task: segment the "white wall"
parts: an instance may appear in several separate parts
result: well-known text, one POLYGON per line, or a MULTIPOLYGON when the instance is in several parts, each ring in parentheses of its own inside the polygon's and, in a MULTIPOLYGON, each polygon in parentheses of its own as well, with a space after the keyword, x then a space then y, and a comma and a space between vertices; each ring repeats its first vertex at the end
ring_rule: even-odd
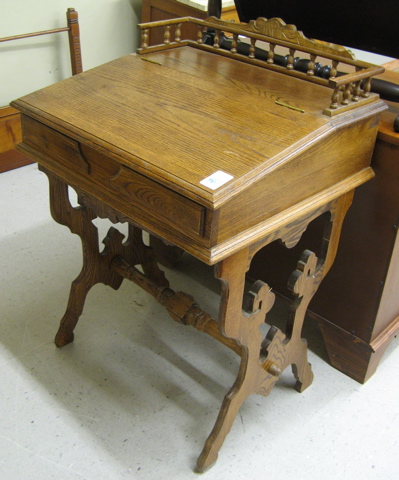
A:
MULTIPOLYGON (((0 0, 0 38, 21 34, 66 26, 66 12, 69 7, 75 8, 79 15, 83 69, 86 70, 121 56, 135 51, 138 45, 137 23, 141 20, 141 0, 0 0)), ((58 81, 71 75, 68 41, 68 34, 64 32, 51 35, 0 43, 0 107, 8 105, 11 101, 21 96, 58 81)))

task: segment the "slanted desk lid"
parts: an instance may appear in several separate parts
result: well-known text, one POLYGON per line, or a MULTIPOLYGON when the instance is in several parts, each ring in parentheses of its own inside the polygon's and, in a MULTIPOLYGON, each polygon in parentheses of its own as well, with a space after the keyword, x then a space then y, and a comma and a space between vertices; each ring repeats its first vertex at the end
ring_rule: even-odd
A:
MULTIPOLYGON (((329 123, 331 119, 321 114, 317 99, 312 101, 308 92, 316 89, 322 96, 326 89, 232 60, 187 47, 150 55, 151 62, 143 61, 140 56, 129 55, 23 97, 14 104, 55 128, 60 128, 72 136, 81 137, 117 156, 121 162, 183 192, 212 205, 226 195, 234 195, 234 190, 277 161, 281 161, 286 152, 299 147, 302 143, 329 123), (202 181, 220 170, 233 178, 216 189, 210 188, 202 181), (275 100, 303 108, 304 112, 276 104, 275 100)), ((329 99, 329 92, 325 92, 325 99, 329 99)))

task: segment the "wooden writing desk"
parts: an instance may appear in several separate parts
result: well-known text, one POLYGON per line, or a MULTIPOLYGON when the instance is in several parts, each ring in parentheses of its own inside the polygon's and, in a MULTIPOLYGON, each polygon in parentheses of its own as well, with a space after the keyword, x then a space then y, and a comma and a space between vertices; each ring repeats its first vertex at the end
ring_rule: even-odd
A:
POLYGON ((236 381, 224 399, 214 427, 199 458, 196 469, 201 472, 212 465, 242 403, 252 393, 268 395, 284 369, 291 364, 299 392, 310 385, 313 377, 301 331, 307 306, 333 261, 343 219, 352 199, 353 189, 373 176, 369 163, 377 132, 379 116, 386 106, 369 91, 369 78, 382 70, 353 60, 343 48, 310 41, 280 21, 259 19, 251 24, 237 26, 214 19, 204 21, 188 18, 143 26, 141 55, 129 55, 14 101, 13 105, 22 112, 23 143, 18 148, 39 162, 50 181, 50 201, 53 218, 81 237, 83 248, 83 269, 72 285, 68 306, 55 340, 59 348, 73 340, 73 330, 82 311, 88 290, 100 281, 117 289, 126 277, 153 294, 175 321, 194 326, 225 344, 240 356, 241 362, 236 381), (264 339, 260 329, 275 299, 267 284, 259 281, 245 291, 245 276, 255 252, 277 238, 289 247, 296 244, 310 221, 323 214, 325 221, 320 258, 305 250, 288 282, 294 298, 285 332, 272 326, 264 339), (219 316, 215 320, 202 310, 189 294, 173 291, 142 240, 142 229, 181 248, 214 268, 222 287, 219 316), (129 239, 123 243, 121 234, 112 227, 104 240, 105 248, 99 252, 97 230, 91 221, 96 217, 129 223, 129 239), (327 80, 315 78, 311 72, 317 55, 331 61, 333 73, 341 62, 353 67, 353 73, 327 80), (181 22, 191 22, 199 28, 198 43, 180 40, 181 22), (293 57, 298 50, 310 57, 309 70, 304 74, 293 69, 293 57), (258 61, 253 54, 257 40, 270 42, 269 62, 258 61), (151 28, 163 28, 165 43, 158 47, 147 47, 151 28), (273 64, 274 47, 288 48, 288 62, 286 68, 273 64), (233 39, 231 52, 219 51, 220 28, 229 32, 233 39), (239 34, 248 36, 250 44, 248 57, 235 52, 239 34), (214 46, 202 45, 202 33, 208 27, 216 30, 214 46), (68 196, 68 185, 77 190, 80 207, 72 208, 68 196))

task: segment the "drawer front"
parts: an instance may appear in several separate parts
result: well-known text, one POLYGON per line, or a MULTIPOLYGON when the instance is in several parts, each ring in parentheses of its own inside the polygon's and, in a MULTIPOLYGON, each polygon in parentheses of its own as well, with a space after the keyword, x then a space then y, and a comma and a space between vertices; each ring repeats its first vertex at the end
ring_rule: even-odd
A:
POLYGON ((53 169, 57 174, 57 165, 61 167, 59 173, 65 178, 70 177, 71 183, 83 188, 90 194, 109 202, 110 195, 116 199, 118 204, 124 203, 124 211, 132 212, 131 219, 135 219, 134 214, 138 209, 149 214, 158 221, 159 225, 176 230, 192 238, 203 237, 206 208, 179 194, 151 179, 131 169, 102 153, 34 120, 27 116, 23 116, 23 142, 30 147, 49 159, 53 169))
POLYGON ((81 154, 78 142, 22 114, 21 118, 23 137, 23 142, 39 151, 41 154, 50 156, 57 159, 62 164, 70 168, 72 167, 76 170, 83 173, 89 173, 89 164, 81 154))
POLYGON ((192 233, 202 236, 203 231, 205 208, 178 194, 150 179, 122 165, 121 164, 119 171, 115 176, 110 178, 109 184, 115 193, 138 206, 150 212, 162 221, 169 223, 171 227, 179 230, 186 234, 192 233))

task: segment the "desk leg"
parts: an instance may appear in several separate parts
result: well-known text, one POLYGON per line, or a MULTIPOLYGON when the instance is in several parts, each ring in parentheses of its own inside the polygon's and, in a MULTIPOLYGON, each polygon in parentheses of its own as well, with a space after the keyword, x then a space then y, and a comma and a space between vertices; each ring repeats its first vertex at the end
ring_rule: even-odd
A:
MULTIPOLYGON (((116 229, 111 227, 103 241, 104 249, 100 251, 99 246, 98 231, 92 221, 97 215, 92 207, 85 204, 75 208, 70 203, 68 193, 68 187, 65 183, 42 167, 40 168, 48 175, 50 187, 50 201, 51 213, 55 221, 67 227, 81 238, 83 254, 83 264, 81 272, 72 283, 67 307, 54 341, 59 348, 73 341, 74 337, 73 331, 83 310, 86 297, 91 287, 98 283, 103 283, 115 289, 119 288, 124 278, 112 268, 112 262, 115 257, 122 256, 134 265, 140 264, 148 277, 156 280, 159 285, 168 286, 168 282, 156 263, 151 249, 145 246, 142 240, 142 231, 130 225, 128 240, 123 243, 124 236, 116 229)), ((87 204, 91 202, 86 198, 87 204)))
MULTIPOLYGON (((267 396, 277 382, 282 371, 291 364, 296 382, 295 389, 301 393, 312 383, 313 375, 307 356, 307 341, 301 338, 302 327, 308 306, 322 279, 332 264, 335 257, 343 219, 351 201, 352 194, 348 194, 331 203, 331 221, 327 222, 322 243, 322 249, 319 260, 312 251, 305 250, 289 280, 288 285, 294 296, 290 309, 286 332, 272 326, 263 340, 260 327, 274 302, 274 296, 267 284, 260 281, 255 282, 248 294, 244 295, 245 276, 252 257, 249 249, 245 249, 224 260, 217 266, 216 275, 222 282, 222 294, 219 318, 219 325, 222 334, 237 341, 241 347, 241 362, 236 381, 224 398, 214 428, 207 439, 202 452, 197 462, 197 472, 203 472, 215 463, 220 449, 228 433, 241 406, 247 397, 254 393, 267 396)), ((293 225, 292 232, 297 230, 298 225, 293 225)), ((284 232, 288 240, 290 233, 284 232)))
MULTIPOLYGON (((254 393, 258 393, 264 396, 268 395, 278 380, 281 373, 288 365, 295 364, 295 375, 297 379, 297 389, 301 391, 311 384, 313 377, 310 365, 307 360, 307 342, 300 337, 301 324, 295 329, 295 334, 290 339, 277 328, 272 327, 264 341, 259 327, 264 323, 266 314, 274 304, 274 295, 267 284, 260 281, 256 281, 244 299, 243 296, 245 276, 248 269, 248 255, 243 251, 220 263, 218 274, 223 286, 221 314, 219 320, 225 335, 237 339, 242 346, 240 367, 236 381, 224 399, 214 427, 197 462, 197 470, 202 473, 217 460, 218 452, 226 437, 241 406, 247 397, 254 393)), ((307 270, 305 279, 299 289, 300 293, 306 295, 305 289, 312 281, 316 257, 310 251, 305 265, 307 270)), ((296 324, 302 323, 303 310, 296 308, 294 314, 296 324)))
POLYGON ((80 207, 74 208, 69 202, 68 187, 62 180, 41 168, 49 176, 51 213, 56 221, 68 227, 81 238, 83 250, 83 269, 72 284, 68 305, 56 337, 56 345, 60 347, 73 341, 73 330, 82 312, 87 293, 94 284, 101 282, 115 289, 119 287, 124 278, 129 278, 153 295, 164 305, 173 319, 207 333, 233 350, 240 356, 241 360, 236 381, 224 398, 215 424, 197 461, 197 471, 203 472, 213 464, 241 406, 247 397, 254 393, 267 396, 278 380, 281 372, 291 364, 296 381, 295 388, 301 392, 312 383, 313 375, 307 356, 307 342, 300 337, 307 308, 322 279, 332 264, 335 257, 343 219, 351 201, 352 193, 347 194, 314 212, 312 217, 327 210, 331 211, 331 221, 326 224, 320 258, 308 250, 303 253, 295 270, 289 280, 289 286, 294 296, 285 333, 272 325, 264 339, 260 329, 274 302, 274 295, 268 285, 261 281, 255 282, 247 294, 244 290, 247 270, 254 255, 260 248, 276 238, 281 238, 287 245, 294 246, 312 218, 308 217, 273 233, 274 238, 269 237, 222 260, 215 268, 215 276, 221 281, 222 291, 218 323, 200 309, 191 296, 171 290, 163 273, 158 267, 150 248, 144 245, 140 228, 129 226, 129 239, 122 244, 123 235, 112 227, 104 240, 105 248, 99 252, 98 232, 92 221, 97 215, 114 217, 115 212, 88 196, 79 198, 80 207), (139 263, 142 267, 143 274, 136 267, 139 263))

